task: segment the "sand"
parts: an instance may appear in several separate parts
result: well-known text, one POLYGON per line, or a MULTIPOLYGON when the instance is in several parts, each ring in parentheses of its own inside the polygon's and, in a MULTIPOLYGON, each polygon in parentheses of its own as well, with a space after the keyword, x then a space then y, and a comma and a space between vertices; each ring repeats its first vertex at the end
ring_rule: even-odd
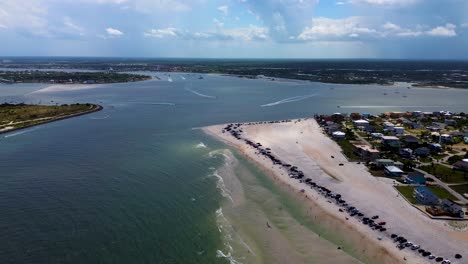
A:
POLYGON ((104 85, 100 84, 58 84, 56 85, 52 85, 33 92, 32 93, 32 94, 37 93, 59 92, 64 91, 70 91, 85 90, 98 88, 104 85))
MULTIPOLYGON (((467 263, 466 259, 454 261, 454 253, 464 253, 468 247, 468 237, 466 232, 457 231, 444 221, 430 219, 406 202, 393 187, 392 181, 385 178, 376 178, 371 175, 363 164, 348 162, 341 152, 340 147, 332 140, 323 134, 317 123, 312 118, 298 122, 249 125, 243 127, 244 137, 272 149, 272 153, 283 161, 288 162, 299 167, 305 174, 316 182, 334 191, 343 195, 347 202, 357 207, 368 216, 376 214, 387 223, 388 229, 387 233, 394 233, 403 235, 410 241, 421 246, 435 255, 451 259, 453 263, 467 263), (337 166, 341 162, 345 166, 337 166)), ((345 232, 347 238, 354 241, 364 257, 368 258, 377 263, 427 263, 429 259, 424 259, 408 249, 400 251, 388 237, 383 236, 383 240, 378 241, 376 237, 383 234, 374 231, 365 226, 355 218, 345 219, 345 214, 338 211, 337 205, 331 204, 314 190, 294 179, 290 179, 283 169, 273 164, 262 156, 256 154, 254 149, 246 145, 243 141, 237 140, 228 133, 221 133, 223 125, 204 127, 205 132, 234 147, 264 170, 273 179, 290 188, 293 193, 300 195, 310 208, 323 210, 322 218, 340 222, 336 225, 337 231, 345 232), (301 189, 305 189, 305 193, 298 193, 301 189)))

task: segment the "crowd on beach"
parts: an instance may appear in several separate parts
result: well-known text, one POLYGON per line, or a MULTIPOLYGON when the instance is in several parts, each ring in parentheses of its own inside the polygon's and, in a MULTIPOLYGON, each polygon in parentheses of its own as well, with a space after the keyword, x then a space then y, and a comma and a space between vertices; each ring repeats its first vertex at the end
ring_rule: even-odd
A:
MULTIPOLYGON (((297 120, 265 121, 260 122, 240 123, 234 123, 226 125, 222 130, 222 133, 228 133, 238 140, 243 142, 255 150, 255 154, 260 155, 272 161, 273 165, 278 166, 285 170, 289 177, 297 180, 304 185, 313 189, 320 195, 324 197, 328 202, 337 206, 339 211, 346 214, 345 218, 347 221, 351 217, 357 218, 362 224, 367 226, 378 234, 378 240, 382 240, 384 236, 390 239, 395 243, 397 248, 401 250, 410 250, 424 258, 445 264, 452 263, 449 259, 439 256, 433 255, 430 251, 425 249, 420 245, 414 244, 401 234, 392 233, 388 231, 389 228, 386 222, 379 218, 379 215, 367 215, 359 210, 358 206, 354 206, 348 203, 341 194, 334 192, 328 188, 313 181, 313 179, 307 177, 298 167, 283 161, 273 154, 270 148, 264 146, 260 143, 251 141, 243 135, 243 127, 251 125, 296 122, 301 122, 301 118, 297 120)), ((462 259, 462 254, 455 254, 454 259, 462 259)), ((338 166, 345 166, 341 162, 338 166)), ((299 190, 303 193, 305 189, 299 190)), ((332 156, 330 158, 334 159, 336 157, 332 156)))

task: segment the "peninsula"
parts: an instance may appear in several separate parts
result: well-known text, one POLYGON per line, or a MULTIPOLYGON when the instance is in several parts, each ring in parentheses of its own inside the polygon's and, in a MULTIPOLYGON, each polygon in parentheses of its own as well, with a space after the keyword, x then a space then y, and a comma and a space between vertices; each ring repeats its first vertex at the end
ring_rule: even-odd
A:
MULTIPOLYGON (((354 120, 346 115, 338 114, 340 118, 332 120, 325 116, 304 119, 217 125, 204 128, 206 133, 234 147, 278 183, 289 188, 314 210, 322 210, 338 222, 336 230, 344 233, 349 243, 354 245, 368 258, 383 263, 430 263, 431 260, 446 263, 464 258, 463 254, 468 246, 466 214, 467 209, 463 195, 446 191, 442 181, 421 171, 430 154, 425 155, 426 159, 421 161, 421 170, 409 165, 405 170, 421 173, 425 182, 409 182, 421 178, 399 169, 397 174, 393 175, 395 164, 374 169, 373 164, 379 163, 379 157, 373 149, 378 146, 358 147, 366 143, 353 144, 354 148, 348 148, 350 137, 367 138, 366 133, 361 125, 353 125, 364 123, 362 118, 354 120), (433 191, 435 196, 439 195, 437 201, 426 203, 427 192, 420 197, 417 191, 408 195, 406 188, 413 190, 420 187, 433 191), (328 126, 337 128, 327 136, 328 126)), ((430 119, 452 119, 460 116, 439 112, 430 112, 430 119)), ((404 114, 408 120, 423 120, 425 113, 417 112, 404 114)), ((385 121, 381 116, 374 126, 377 129, 390 119, 403 117, 401 112, 398 117, 391 113, 385 121)), ((379 144, 380 155, 393 155, 394 151, 379 144)), ((444 143, 440 154, 446 151, 455 154, 454 147, 444 143)), ((401 130, 386 129, 382 134, 394 133, 401 130)), ((402 134, 397 137, 402 142, 406 137, 402 134)), ((407 156, 408 160, 415 162, 411 157, 407 156)), ((434 138, 428 137, 428 141, 434 138)))
POLYGON ((73 117, 90 113, 102 110, 102 106, 94 104, 77 104, 53 106, 41 105, 13 104, 3 103, 5 104, 0 104, 0 134, 10 132, 16 130, 51 122, 73 117))

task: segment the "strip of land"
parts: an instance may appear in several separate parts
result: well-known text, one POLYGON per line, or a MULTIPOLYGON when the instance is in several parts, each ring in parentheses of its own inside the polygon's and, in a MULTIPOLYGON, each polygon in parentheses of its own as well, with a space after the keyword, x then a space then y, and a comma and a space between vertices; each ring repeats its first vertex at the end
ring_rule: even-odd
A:
MULTIPOLYGON (((323 134, 319 125, 313 119, 299 120, 287 122, 264 122, 252 124, 240 124, 239 134, 237 138, 225 130, 226 125, 221 125, 206 127, 204 131, 220 140, 237 148, 240 152, 260 166, 273 178, 282 184, 291 188, 304 197, 305 202, 309 202, 312 208, 320 208, 336 219, 340 219, 348 231, 346 235, 353 239, 358 247, 367 248, 371 246, 375 256, 369 256, 379 263, 427 263, 431 261, 421 256, 417 250, 399 250, 390 235, 397 234, 420 246, 426 251, 430 251, 432 255, 454 260, 454 254, 462 253, 468 248, 468 233, 453 228, 445 222, 431 219, 406 202, 394 187, 393 179, 373 177, 364 165, 348 161, 342 153, 342 149, 332 140, 323 134), (352 217, 347 213, 332 198, 325 196, 318 188, 312 188, 303 181, 290 177, 289 170, 285 169, 284 164, 296 166, 304 173, 306 178, 311 178, 316 184, 340 194, 347 203, 356 207, 367 216, 379 215, 380 221, 386 221, 386 230, 381 232, 370 228, 362 223, 362 218, 352 217), (246 140, 256 144, 260 143, 264 151, 267 147, 270 153, 280 160, 282 164, 275 164, 266 156, 259 153, 259 149, 246 143, 246 140)), ((464 259, 456 263, 467 263, 464 259)))
POLYGON ((0 134, 5 133, 38 125, 78 116, 99 111, 103 109, 102 106, 94 104, 78 104, 54 106, 38 105, 14 104, 0 104, 0 134))

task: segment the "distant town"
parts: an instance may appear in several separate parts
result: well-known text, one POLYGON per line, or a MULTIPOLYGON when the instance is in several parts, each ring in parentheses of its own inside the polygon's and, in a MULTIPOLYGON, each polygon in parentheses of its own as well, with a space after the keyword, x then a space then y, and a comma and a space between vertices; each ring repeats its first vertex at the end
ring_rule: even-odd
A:
POLYGON ((370 173, 376 177, 386 177, 394 180, 394 186, 409 202, 432 218, 451 219, 468 219, 468 213, 466 209, 468 205, 468 116, 464 113, 452 113, 448 111, 432 112, 412 111, 414 112, 388 112, 377 116, 365 113, 354 113, 348 114, 336 113, 332 115, 315 115, 316 119, 326 133, 338 143, 349 160, 365 163, 370 173))
MULTIPOLYGON (((45 69, 64 70, 71 69, 105 71, 112 69, 117 72, 133 72, 142 71, 175 72, 226 74, 247 78, 283 78, 327 83, 350 84, 372 84, 391 85, 397 82, 407 82, 409 87, 458 88, 468 88, 468 63, 454 61, 445 63, 441 62, 421 61, 355 61, 351 60, 347 61, 295 60, 263 60, 255 61, 247 60, 173 59, 135 59, 115 60, 111 58, 94 60, 75 59, 71 58, 65 59, 27 58, 8 58, 0 61, 0 68, 7 69, 45 69)), ((109 79, 105 79, 100 82, 109 81, 109 79)), ((84 78, 79 81, 86 81, 84 78)), ((131 78, 127 76, 123 78, 131 78)))

